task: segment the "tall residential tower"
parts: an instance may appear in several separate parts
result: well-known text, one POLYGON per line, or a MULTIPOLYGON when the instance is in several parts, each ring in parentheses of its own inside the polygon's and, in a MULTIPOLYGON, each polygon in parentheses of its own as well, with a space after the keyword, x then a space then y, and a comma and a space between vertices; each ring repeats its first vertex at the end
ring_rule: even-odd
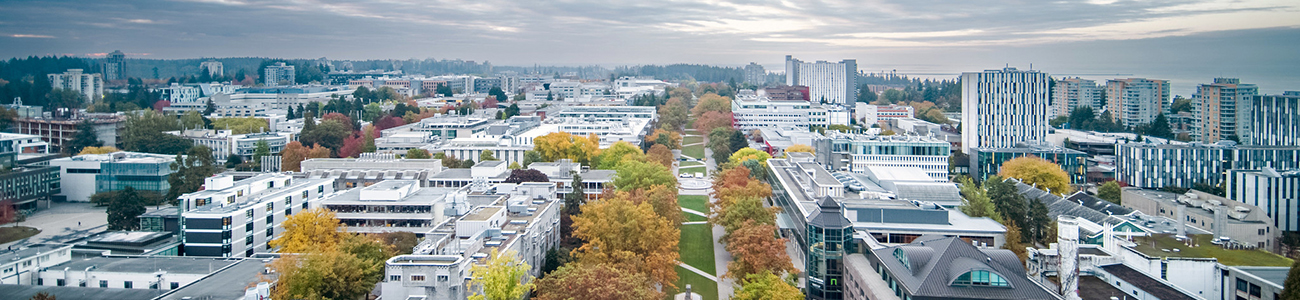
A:
POLYGON ((1047 135, 1049 117, 1048 74, 1032 70, 1024 71, 1010 67, 999 70, 986 70, 982 72, 967 72, 962 74, 962 148, 964 153, 973 153, 972 148, 1011 148, 1022 142, 1043 140, 1047 135))
POLYGON ((857 70, 856 59, 847 59, 837 62, 818 61, 810 63, 804 62, 787 55, 786 60, 786 84, 792 86, 809 86, 809 101, 837 104, 846 106, 856 101, 857 84, 856 82, 857 70))
POLYGON ((1248 106, 1239 104, 1246 104, 1251 98, 1257 94, 1258 88, 1253 84, 1242 84, 1238 78, 1215 78, 1213 84, 1202 84, 1198 86, 1197 92, 1193 98, 1193 113, 1196 125, 1193 131, 1194 138, 1204 142, 1211 143, 1226 139, 1248 140, 1249 111, 1248 106))
POLYGON ((1107 109, 1111 114, 1114 121, 1122 121, 1122 125, 1131 126, 1151 123, 1159 114, 1168 113, 1171 106, 1169 90, 1169 82, 1165 80, 1137 78, 1108 80, 1106 88, 1107 109))

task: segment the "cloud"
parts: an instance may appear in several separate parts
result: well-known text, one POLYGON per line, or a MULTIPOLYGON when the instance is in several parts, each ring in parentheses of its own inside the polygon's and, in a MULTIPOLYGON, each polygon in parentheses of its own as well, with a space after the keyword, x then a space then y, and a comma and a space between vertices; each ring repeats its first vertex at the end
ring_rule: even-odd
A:
POLYGON ((45 39, 52 38, 56 38, 53 36, 48 35, 30 34, 12 34, 8 36, 10 37, 17 38, 47 38, 45 39))

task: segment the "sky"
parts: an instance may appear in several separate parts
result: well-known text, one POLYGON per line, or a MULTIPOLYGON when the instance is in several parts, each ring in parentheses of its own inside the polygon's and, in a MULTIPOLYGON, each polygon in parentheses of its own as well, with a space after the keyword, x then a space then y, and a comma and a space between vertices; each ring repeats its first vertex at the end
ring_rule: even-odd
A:
POLYGON ((895 70, 899 73, 949 79, 961 72, 1013 66, 1041 70, 1057 76, 1078 76, 1088 78, 1143 77, 1171 79, 1175 94, 1189 95, 1198 83, 1225 76, 1259 84, 1263 93, 1300 89, 1300 1, 1291 0, 1058 0, 974 0, 952 1, 916 0, 727 1, 717 0, 613 1, 604 0, 524 1, 480 0, 152 0, 146 1, 100 0, 0 1, 0 58, 39 55, 97 56, 117 49, 139 58, 260 57, 354 59, 425 58, 489 61, 496 65, 623 65, 689 63, 734 66, 755 62, 780 72, 785 54, 807 61, 855 58, 863 71, 895 70))

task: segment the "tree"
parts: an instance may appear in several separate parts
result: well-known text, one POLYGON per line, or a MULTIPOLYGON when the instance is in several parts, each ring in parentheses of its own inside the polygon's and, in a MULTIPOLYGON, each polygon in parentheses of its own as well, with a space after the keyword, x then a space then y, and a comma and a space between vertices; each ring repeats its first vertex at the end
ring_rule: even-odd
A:
POLYGON ((253 163, 259 165, 262 157, 269 156, 271 155, 269 146, 268 142, 264 139, 260 139, 255 143, 255 147, 253 157, 253 163))
POLYGON ((203 184, 205 179, 216 173, 217 167, 215 160, 212 156, 211 151, 208 147, 201 145, 190 148, 184 157, 178 153, 174 162, 169 166, 174 172, 168 176, 169 190, 165 197, 170 203, 174 203, 179 196, 197 191, 203 184))
POLYGON ((323 250, 297 255, 284 255, 272 262, 271 267, 278 275, 275 286, 272 291, 271 299, 359 299, 370 292, 379 280, 373 275, 382 275, 381 269, 370 264, 356 255, 336 250, 323 250))
POLYGON ((805 299, 804 295, 799 288, 792 283, 782 279, 771 272, 765 272, 756 274, 748 274, 740 283, 741 287, 735 293, 731 299, 740 300, 794 300, 805 299))
POLYGON ((1295 260, 1292 265, 1284 282, 1284 287, 1280 295, 1280 299, 1285 299, 1289 300, 1300 299, 1300 260, 1295 260))
POLYGON ((545 161, 540 152, 531 150, 529 150, 524 152, 524 156, 522 164, 522 167, 526 168, 530 165, 535 162, 540 162, 545 161))
POLYGON ((660 116, 660 127, 665 128, 671 131, 677 131, 682 129, 686 124, 688 120, 688 111, 681 98, 669 98, 666 103, 658 108, 658 112, 660 116))
MULTIPOLYGON (((589 164, 590 159, 595 157, 600 154, 599 143, 599 138, 593 134, 586 137, 578 136, 574 136, 566 132, 557 132, 534 138, 534 151, 538 152, 544 161, 554 161, 560 159, 569 159, 582 164, 589 164)), ((525 162, 525 167, 529 164, 525 162)))
POLYGON ((8 199, 0 200, 0 224, 6 224, 14 222, 19 219, 19 215, 14 204, 12 200, 8 199))
POLYGON ((573 215, 579 214, 581 213, 579 208, 586 203, 587 197, 583 188, 584 184, 581 175, 576 173, 572 173, 573 179, 570 186, 574 189, 569 193, 564 196, 565 205, 564 208, 564 212, 573 215))
POLYGON ((292 171, 296 172, 300 171, 300 163, 307 158, 310 149, 306 148, 300 141, 292 141, 285 146, 280 153, 281 159, 281 171, 292 171))
POLYGON ((429 151, 424 149, 418 148, 412 148, 407 151, 405 158, 410 159, 427 159, 431 158, 429 151))
POLYGON ((56 300, 56 296, 53 295, 46 292, 38 292, 38 293, 32 296, 29 300, 56 300))
POLYGON ((970 217, 988 217, 997 220, 1001 220, 1001 215, 997 212, 993 203, 985 190, 978 185, 969 177, 962 176, 960 180, 960 192, 963 197, 959 210, 970 217))
POLYGON ((740 130, 731 130, 728 137, 729 148, 738 151, 741 149, 749 147, 748 141, 744 135, 740 130))
POLYGON ((772 158, 769 154, 763 151, 747 147, 745 147, 735 152, 729 157, 729 161, 733 163, 741 163, 750 160, 757 160, 761 164, 765 164, 766 160, 772 158))
POLYGON ((271 247, 275 247, 279 253, 306 253, 316 251, 328 251, 336 249, 344 238, 345 233, 339 230, 342 226, 333 211, 321 207, 317 207, 291 215, 281 224, 284 232, 280 237, 268 242, 271 247))
POLYGON ((337 157, 358 157, 364 148, 365 140, 363 137, 356 134, 350 134, 345 138, 341 147, 337 149, 337 157))
POLYGON ((535 288, 534 277, 528 273, 532 269, 527 263, 520 261, 513 250, 503 253, 499 253, 497 248, 493 248, 486 265, 474 265, 471 270, 471 279, 468 285, 473 294, 468 298, 472 300, 516 300, 521 299, 535 288))
POLYGON ((662 144, 671 149, 680 149, 682 137, 677 132, 660 129, 655 129, 653 133, 648 135, 645 137, 647 144, 662 144))
POLYGON ((511 170, 511 174, 502 182, 509 183, 538 182, 549 182, 549 179, 546 174, 534 169, 519 169, 515 170, 511 170))
POLYGON ((1006 240, 1002 248, 1009 250, 1016 254, 1023 266, 1027 259, 1027 252, 1026 248, 1022 243, 1021 229, 1017 226, 1015 222, 1011 220, 1008 220, 1003 223, 1006 228, 1005 236, 1006 240))
POLYGON ((58 88, 53 88, 46 96, 46 103, 50 106, 49 110, 53 111, 53 108, 62 108, 77 109, 82 107, 86 100, 84 95, 74 90, 58 88))
POLYGON ((216 129, 231 130, 233 134, 245 134, 269 131, 270 130, 267 119, 264 119, 255 117, 235 118, 232 117, 228 118, 219 118, 212 120, 212 126, 216 129))
POLYGON ((674 160, 674 155, 669 148, 661 144, 652 145, 646 155, 648 161, 659 163, 667 168, 671 168, 674 160))
POLYGON ((224 165, 226 169, 234 169, 238 166, 244 163, 243 158, 239 155, 232 154, 227 156, 227 159, 224 165))
POLYGON ((500 160, 495 157, 493 152, 491 150, 487 150, 485 149, 480 153, 479 158, 479 162, 488 161, 495 161, 500 160))
POLYGON ((722 113, 715 111, 709 111, 696 118, 694 125, 697 130, 702 133, 710 132, 717 128, 731 128, 733 120, 731 112, 722 113))
POLYGON ((351 125, 346 125, 335 120, 324 120, 316 125, 314 129, 310 131, 304 129, 298 140, 305 144, 318 144, 326 148, 333 150, 340 149, 343 144, 344 140, 352 134, 351 125))
POLYGON ((453 91, 449 85, 445 84, 439 84, 436 89, 435 94, 437 95, 441 95, 445 97, 449 97, 453 96, 453 91))
POLYGON ((618 166, 627 161, 644 161, 647 159, 641 149, 625 141, 619 141, 602 151, 598 159, 599 163, 596 169, 614 169, 618 166))
POLYGON ((759 224, 753 220, 746 220, 743 225, 730 232, 726 244, 726 248, 735 258, 733 262, 729 264, 726 276, 733 278, 745 278, 750 275, 768 272, 772 273, 797 272, 786 251, 786 240, 776 238, 777 228, 770 224, 759 224))
POLYGON ((89 119, 81 122, 77 126, 77 132, 68 143, 64 152, 71 154, 79 154, 84 148, 91 147, 99 147, 104 145, 99 139, 93 123, 91 123, 89 119))
POLYGON ((653 287, 652 283, 647 275, 633 271, 620 269, 607 264, 570 263, 559 268, 537 281, 537 300, 613 299, 636 300, 655 300, 664 298, 663 293, 653 287))
POLYGON ((1026 200, 1018 191, 1013 183, 1004 180, 1004 178, 997 176, 992 176, 987 180, 983 182, 986 193, 992 201, 996 211, 1001 216, 1000 220, 1004 223, 1008 221, 1021 222, 1026 219, 1026 200))
POLYGON ((106 154, 120 151, 119 149, 110 146, 98 147, 90 146, 92 147, 85 147, 75 155, 96 154, 106 154))
POLYGON ((628 200, 630 192, 618 191, 613 195, 581 206, 581 215, 573 216, 573 236, 581 239, 587 243, 574 250, 574 256, 582 263, 599 264, 606 263, 623 270, 630 270, 646 274, 657 284, 669 288, 674 287, 677 280, 676 268, 678 259, 678 244, 680 237, 680 231, 663 218, 655 213, 653 206, 649 201, 635 204, 628 200))
POLYGON ((1026 184, 1033 185, 1037 188, 1058 195, 1067 195, 1072 192, 1069 175, 1056 164, 1041 158, 1034 156, 1025 156, 1012 159, 1004 162, 998 175, 1002 177, 1016 178, 1026 184))
POLYGON ((731 99, 729 98, 710 93, 703 95, 698 99, 698 103, 691 110, 692 115, 699 117, 704 115, 705 113, 710 112, 731 113, 731 99))
POLYGON ((139 229, 139 222, 136 218, 146 211, 142 198, 138 195, 133 187, 127 186, 115 195, 109 203, 107 210, 107 216, 108 230, 135 230, 139 229))
POLYGON ((627 161, 617 166, 615 177, 613 181, 616 188, 621 191, 626 191, 634 189, 647 189, 654 185, 661 185, 672 189, 676 189, 677 180, 668 169, 662 165, 656 163, 643 161, 627 161))
POLYGON ((176 154, 184 152, 192 146, 193 142, 182 137, 165 133, 163 132, 180 130, 180 124, 174 116, 164 113, 158 113, 151 110, 147 110, 140 113, 128 114, 123 129, 119 132, 122 149, 128 151, 164 154, 176 154))
POLYGON ((1121 204, 1121 187, 1117 182, 1112 180, 1107 182, 1103 184, 1098 188, 1097 197, 1104 200, 1111 202, 1118 205, 1121 204))
POLYGON ((712 156, 711 158, 717 163, 724 163, 728 162, 732 151, 727 143, 714 143, 710 148, 712 156))
POLYGON ((1163 113, 1157 115, 1155 119, 1147 126, 1146 134, 1150 136, 1168 139, 1170 139, 1174 137, 1167 118, 1163 113))
POLYGON ((784 150, 784 152, 788 153, 792 152, 796 152, 815 153, 815 150, 810 146, 802 144, 794 144, 784 150))
POLYGON ((207 128, 208 122, 202 115, 195 111, 188 111, 181 116, 180 120, 182 129, 196 129, 207 128))

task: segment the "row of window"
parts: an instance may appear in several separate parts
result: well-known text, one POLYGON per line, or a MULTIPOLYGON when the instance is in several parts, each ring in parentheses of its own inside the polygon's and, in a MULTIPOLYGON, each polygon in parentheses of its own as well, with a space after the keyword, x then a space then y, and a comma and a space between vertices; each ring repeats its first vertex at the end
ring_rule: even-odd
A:
MULTIPOLYGON (((129 289, 133 289, 135 285, 133 281, 122 281, 121 288, 129 289)), ((99 280, 97 285, 101 288, 109 288, 110 284, 108 280, 99 280)), ((67 283, 65 279, 60 278, 56 279, 55 286, 66 286, 67 283)), ((176 289, 180 286, 179 282, 171 282, 169 285, 171 289, 176 289)), ((154 282, 149 282, 149 289, 157 289, 159 288, 158 284, 154 282)), ((37 278, 37 285, 45 285, 44 278, 37 278)), ((86 287, 87 285, 85 281, 81 281, 78 285, 80 287, 86 287)))

